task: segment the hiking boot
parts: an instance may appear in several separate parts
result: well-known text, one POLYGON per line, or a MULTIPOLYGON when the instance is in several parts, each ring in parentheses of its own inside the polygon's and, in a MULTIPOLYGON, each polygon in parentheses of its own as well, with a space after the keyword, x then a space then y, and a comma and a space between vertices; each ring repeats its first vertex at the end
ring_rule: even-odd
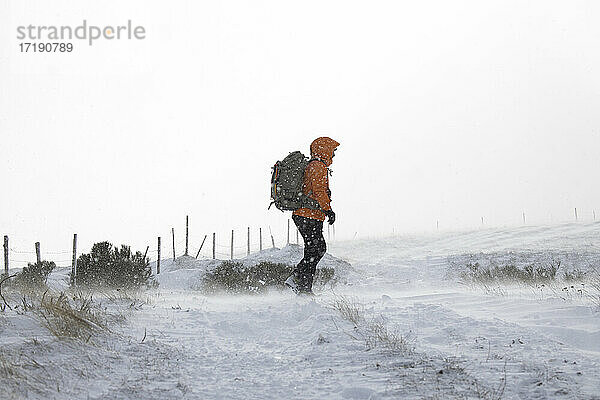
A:
POLYGON ((284 283, 287 286, 297 294, 299 294, 301 291, 300 283, 298 277, 294 274, 293 274, 288 277, 284 283))

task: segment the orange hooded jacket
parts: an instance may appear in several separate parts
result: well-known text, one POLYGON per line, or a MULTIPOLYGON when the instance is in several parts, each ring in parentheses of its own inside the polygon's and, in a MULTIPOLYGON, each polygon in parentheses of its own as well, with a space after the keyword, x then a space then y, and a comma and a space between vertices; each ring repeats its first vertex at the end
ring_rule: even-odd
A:
POLYGON ((311 157, 313 161, 309 162, 305 172, 303 184, 303 193, 314 199, 319 203, 321 210, 317 209, 301 208, 293 212, 293 215, 297 215, 322 221, 326 220, 323 210, 331 210, 330 201, 331 203, 328 176, 328 167, 331 165, 334 151, 340 144, 336 141, 327 137, 319 137, 312 142, 310 146, 311 157))

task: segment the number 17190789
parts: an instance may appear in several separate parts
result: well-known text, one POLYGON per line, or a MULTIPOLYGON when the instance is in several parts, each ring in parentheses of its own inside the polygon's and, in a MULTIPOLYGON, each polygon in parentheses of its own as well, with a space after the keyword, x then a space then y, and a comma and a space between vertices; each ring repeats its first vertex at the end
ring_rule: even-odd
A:
POLYGON ((24 42, 19 44, 20 50, 22 53, 29 52, 42 53, 73 52, 73 44, 71 43, 50 42, 44 43, 28 43, 24 42))

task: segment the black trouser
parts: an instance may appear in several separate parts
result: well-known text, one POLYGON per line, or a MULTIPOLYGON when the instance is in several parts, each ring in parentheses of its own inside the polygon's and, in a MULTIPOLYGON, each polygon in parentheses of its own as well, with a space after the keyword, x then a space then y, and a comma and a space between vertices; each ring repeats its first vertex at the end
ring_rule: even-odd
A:
POLYGON ((304 258, 299 262, 294 271, 300 282, 300 291, 306 291, 312 290, 312 286, 317 264, 326 252, 326 243, 323 234, 323 222, 315 219, 294 215, 293 214, 292 218, 304 240, 304 258))

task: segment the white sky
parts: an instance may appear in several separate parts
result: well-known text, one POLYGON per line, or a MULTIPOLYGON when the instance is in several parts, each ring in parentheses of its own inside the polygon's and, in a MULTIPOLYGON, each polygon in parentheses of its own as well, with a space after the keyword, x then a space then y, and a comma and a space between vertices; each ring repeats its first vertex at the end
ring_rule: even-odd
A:
POLYGON ((442 230, 481 226, 482 215, 488 226, 521 223, 523 210, 532 224, 572 219, 575 206, 583 220, 590 220, 595 206, 600 220, 600 179, 598 155, 600 148, 600 2, 590 1, 361 1, 270 1, 103 1, 2 1, 0 12, 0 234, 9 234, 14 247, 31 251, 36 240, 42 241, 42 250, 69 250, 72 233, 78 232, 83 250, 100 240, 132 244, 135 249, 154 248, 158 234, 170 249, 170 228, 174 225, 180 242, 186 213, 190 215, 193 245, 215 229, 223 246, 231 229, 271 227, 281 243, 287 216, 268 207, 270 166, 295 148, 307 152, 311 140, 324 134, 339 141, 331 180, 338 238, 435 229, 437 219, 442 230), (93 46, 77 41, 71 54, 20 54, 17 25, 80 25, 83 19, 100 26, 125 24, 128 19, 147 28, 145 41, 97 41, 93 46))

